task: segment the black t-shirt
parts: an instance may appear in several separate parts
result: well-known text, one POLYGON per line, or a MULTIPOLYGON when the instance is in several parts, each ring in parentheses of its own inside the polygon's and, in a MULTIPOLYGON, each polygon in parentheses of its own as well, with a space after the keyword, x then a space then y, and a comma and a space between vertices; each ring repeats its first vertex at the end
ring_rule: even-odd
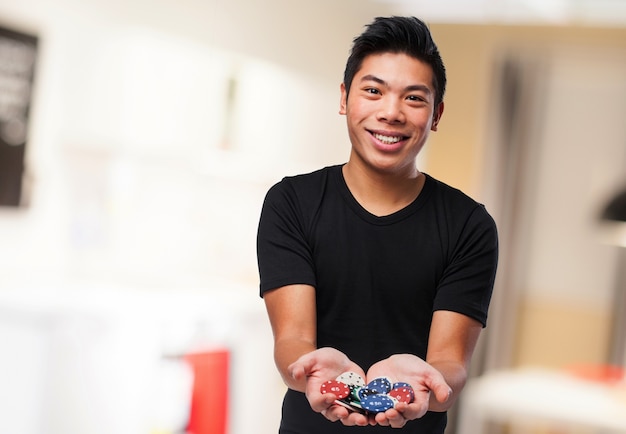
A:
MULTIPOLYGON (((260 219, 257 243, 261 293, 290 284, 309 284, 316 288, 317 318, 317 342, 319 347, 333 347, 343 352, 366 371, 373 363, 398 353, 410 353, 425 359, 433 310, 450 310, 469 316, 485 325, 496 271, 498 248, 496 224, 483 206, 459 191, 427 175, 424 187, 414 202, 390 215, 378 217, 365 210, 350 193, 339 165, 325 168, 309 174, 287 177, 270 189, 266 197, 260 219)), ((304 395, 289 390, 284 401, 281 433, 315 434, 355 432, 353 428, 330 422, 312 411, 304 395)), ((428 413, 424 418, 409 422, 400 432, 435 434, 444 432, 446 413, 428 413)), ((390 432, 386 427, 359 427, 359 433, 390 432)))

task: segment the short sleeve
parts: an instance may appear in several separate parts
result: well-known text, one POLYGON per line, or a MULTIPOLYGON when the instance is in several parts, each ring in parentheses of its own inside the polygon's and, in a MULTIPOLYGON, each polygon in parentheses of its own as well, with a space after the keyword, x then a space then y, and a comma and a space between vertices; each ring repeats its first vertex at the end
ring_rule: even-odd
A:
POLYGON ((464 314, 480 322, 484 327, 487 323, 488 310, 493 290, 498 259, 498 238, 495 222, 482 205, 477 205, 467 219, 457 237, 451 260, 447 266, 437 289, 437 293, 434 303, 434 310, 449 310, 464 314))
POLYGON ((257 256, 260 280, 260 292, 261 298, 266 291, 290 284, 307 284, 315 286, 316 282, 311 249, 306 237, 306 230, 298 194, 288 180, 284 179, 269 190, 265 198, 261 212, 257 235, 257 256))

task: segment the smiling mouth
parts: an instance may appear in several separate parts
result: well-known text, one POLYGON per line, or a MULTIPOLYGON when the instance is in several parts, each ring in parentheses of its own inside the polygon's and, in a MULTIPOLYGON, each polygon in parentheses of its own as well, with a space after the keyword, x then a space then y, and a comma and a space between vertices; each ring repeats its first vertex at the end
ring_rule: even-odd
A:
POLYGON ((388 144, 394 144, 399 142, 406 138, 404 137, 406 136, 389 136, 377 133, 372 133, 372 134, 375 138, 383 143, 388 144))

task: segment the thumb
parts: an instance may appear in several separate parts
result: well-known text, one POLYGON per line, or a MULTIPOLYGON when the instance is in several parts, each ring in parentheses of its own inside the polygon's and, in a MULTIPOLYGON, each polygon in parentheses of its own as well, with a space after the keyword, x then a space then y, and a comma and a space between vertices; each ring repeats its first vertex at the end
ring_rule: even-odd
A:
POLYGON ((316 362, 314 357, 309 354, 305 354, 298 359, 290 365, 289 364, 288 371, 294 380, 299 380, 308 375, 312 370, 316 362))
POLYGON ((288 368, 289 375, 295 380, 299 380, 303 378, 305 374, 305 372, 302 366, 297 362, 292 363, 288 368))
POLYGON ((452 395, 453 391, 444 381, 435 385, 431 390, 435 397, 437 401, 441 403, 445 403, 449 400, 452 395))

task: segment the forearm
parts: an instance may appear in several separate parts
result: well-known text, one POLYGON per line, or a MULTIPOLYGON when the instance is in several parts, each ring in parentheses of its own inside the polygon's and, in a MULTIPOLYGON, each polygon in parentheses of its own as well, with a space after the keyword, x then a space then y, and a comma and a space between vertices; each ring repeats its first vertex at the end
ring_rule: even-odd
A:
POLYGON ((431 393, 429 408, 430 411, 443 412, 451 408, 465 385, 467 380, 467 371, 466 366, 459 362, 445 361, 433 361, 428 363, 441 373, 452 392, 448 400, 444 402, 439 402, 431 393))
POLYGON ((289 388, 297 391, 304 392, 306 387, 306 377, 295 379, 289 370, 289 366, 301 357, 302 355, 310 353, 316 349, 314 343, 305 340, 294 338, 286 338, 281 340, 276 340, 274 347, 274 357, 277 368, 284 382, 289 388))

